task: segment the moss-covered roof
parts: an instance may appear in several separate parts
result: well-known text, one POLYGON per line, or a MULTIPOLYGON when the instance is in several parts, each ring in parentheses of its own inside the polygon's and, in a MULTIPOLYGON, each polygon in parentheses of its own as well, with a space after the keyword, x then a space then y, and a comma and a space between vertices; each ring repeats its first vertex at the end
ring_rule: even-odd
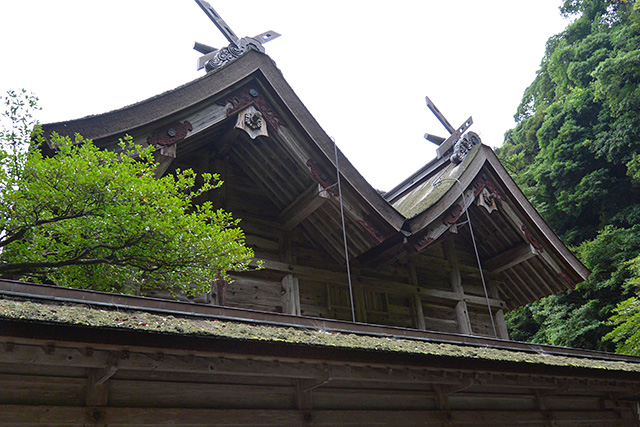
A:
POLYGON ((473 147, 462 163, 456 166, 452 163, 446 163, 446 169, 436 171, 426 180, 420 184, 416 185, 410 192, 393 202, 393 206, 403 215, 407 218, 413 218, 426 210, 440 200, 455 183, 456 179, 460 178, 480 149, 481 145, 479 144, 473 147), (443 180, 436 185, 433 184, 439 180, 443 180))
POLYGON ((250 341, 276 342, 325 347, 398 353, 501 362, 518 362, 541 365, 632 372, 640 372, 640 363, 555 355, 468 345, 430 342, 412 339, 383 337, 351 333, 341 333, 273 325, 263 325, 175 315, 159 315, 140 310, 130 311, 100 308, 88 305, 75 303, 45 303, 2 297, 0 301, 0 319, 40 322, 65 325, 74 325, 101 328, 110 328, 187 336, 212 337, 250 341))

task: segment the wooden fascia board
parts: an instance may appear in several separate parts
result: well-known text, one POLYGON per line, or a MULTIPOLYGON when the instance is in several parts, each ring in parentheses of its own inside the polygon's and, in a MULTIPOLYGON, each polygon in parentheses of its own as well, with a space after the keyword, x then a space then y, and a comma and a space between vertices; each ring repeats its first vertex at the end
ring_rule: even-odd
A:
POLYGON ((496 175, 500 180, 499 184, 503 189, 507 190, 508 196, 514 201, 514 205, 521 215, 525 216, 526 222, 533 225, 538 233, 545 241, 544 246, 552 248, 554 253, 558 256, 563 263, 571 267, 577 278, 576 282, 580 282, 585 280, 589 277, 590 272, 581 262, 566 246, 552 229, 541 216, 529 201, 506 170, 492 150, 488 149, 487 157, 487 162, 492 168, 496 175))
POLYGON ((214 73, 210 73, 183 85, 148 99, 126 107, 97 115, 62 122, 43 124, 43 130, 47 135, 54 131, 62 135, 72 136, 76 132, 95 141, 104 139, 117 138, 133 130, 166 120, 170 117, 179 115, 184 111, 209 100, 217 94, 238 84, 260 69, 253 61, 238 61, 231 66, 224 67, 214 73))

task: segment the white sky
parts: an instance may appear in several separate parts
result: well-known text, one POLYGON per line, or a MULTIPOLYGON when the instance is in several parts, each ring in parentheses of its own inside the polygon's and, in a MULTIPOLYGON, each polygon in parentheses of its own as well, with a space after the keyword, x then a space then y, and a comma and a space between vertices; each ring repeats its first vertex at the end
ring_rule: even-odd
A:
MULTIPOLYGON (((387 191, 431 159, 436 147, 422 138, 425 131, 446 137, 447 133, 426 107, 424 97, 428 95, 456 128, 471 114, 475 122, 472 128, 488 146, 500 146, 504 132, 514 126, 513 115, 525 89, 535 77, 548 37, 561 31, 569 23, 561 18, 557 9, 562 0, 399 0, 394 2, 350 0, 299 1, 208 0, 240 38, 272 30, 284 35, 264 46, 305 105, 360 172, 376 188, 387 191)), ((42 123, 66 120, 109 111, 146 99, 203 75, 194 67, 200 54, 192 49, 194 40, 220 48, 228 43, 193 0, 40 0, 20 1, 0 0, 0 92, 24 87, 39 96, 43 110, 37 114, 42 123)))

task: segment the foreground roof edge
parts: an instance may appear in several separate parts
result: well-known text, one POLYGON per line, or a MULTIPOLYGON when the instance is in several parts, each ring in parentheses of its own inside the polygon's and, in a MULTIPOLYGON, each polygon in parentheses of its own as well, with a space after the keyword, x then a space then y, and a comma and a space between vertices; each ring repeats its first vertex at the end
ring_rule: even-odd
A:
MULTIPOLYGON (((613 371, 640 376, 640 357, 598 351, 512 341, 476 336, 425 331, 388 326, 382 326, 323 319, 322 328, 318 328, 318 319, 290 315, 175 301, 165 301, 127 295, 122 295, 5 280, 0 280, 0 298, 3 309, 0 313, 0 323, 29 323, 30 339, 35 338, 34 324, 130 333, 151 334, 158 338, 186 337, 233 340, 245 342, 287 344, 339 350, 353 350, 409 356, 413 355, 455 359, 514 363, 544 366, 548 369, 567 367, 597 371, 613 371), (242 325, 262 330, 249 333, 242 325), (47 310, 52 305, 56 306, 56 310, 47 310)), ((20 329, 8 328, 4 330, 8 335, 20 329)), ((42 330, 41 335, 47 337, 47 332, 42 330)))

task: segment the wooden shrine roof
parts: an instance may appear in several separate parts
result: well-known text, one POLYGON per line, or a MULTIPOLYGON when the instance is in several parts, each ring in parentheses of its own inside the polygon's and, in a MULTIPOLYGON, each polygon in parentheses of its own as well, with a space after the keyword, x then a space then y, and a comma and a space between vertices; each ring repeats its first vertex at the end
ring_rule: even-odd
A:
MULTIPOLYGON (((447 156, 431 161, 383 197, 368 183, 341 152, 337 150, 350 243, 348 256, 364 266, 372 268, 409 252, 420 253, 433 244, 441 242, 455 223, 464 223, 468 212, 477 231, 474 237, 478 242, 480 258, 488 265, 487 274, 499 276, 506 285, 502 291, 512 308, 573 287, 588 277, 589 271, 566 247, 531 205, 489 147, 480 144, 475 146, 459 166, 454 165, 447 156), (485 188, 498 199, 497 212, 488 213, 476 204, 485 188)), ((42 125, 46 136, 54 132, 69 136, 79 133, 104 148, 115 148, 117 140, 127 134, 134 136, 134 141, 145 144, 154 131, 177 121, 189 120, 193 128, 184 140, 176 144, 178 157, 186 158, 212 139, 223 140, 230 130, 236 113, 234 98, 254 89, 266 107, 263 115, 270 115, 268 144, 237 144, 229 148, 232 158, 252 170, 253 178, 273 201, 281 216, 317 191, 319 176, 334 176, 336 168, 334 143, 296 95, 272 60, 262 53, 250 51, 225 66, 177 88, 136 104, 104 114, 69 121, 42 125)), ((302 226, 308 234, 321 233, 319 241, 336 260, 344 258, 342 235, 335 219, 339 212, 337 203, 327 203, 308 214, 302 226)), ((325 189, 333 187, 336 179, 321 182, 325 189)), ((467 240, 472 239, 466 226, 461 232, 467 240)))

